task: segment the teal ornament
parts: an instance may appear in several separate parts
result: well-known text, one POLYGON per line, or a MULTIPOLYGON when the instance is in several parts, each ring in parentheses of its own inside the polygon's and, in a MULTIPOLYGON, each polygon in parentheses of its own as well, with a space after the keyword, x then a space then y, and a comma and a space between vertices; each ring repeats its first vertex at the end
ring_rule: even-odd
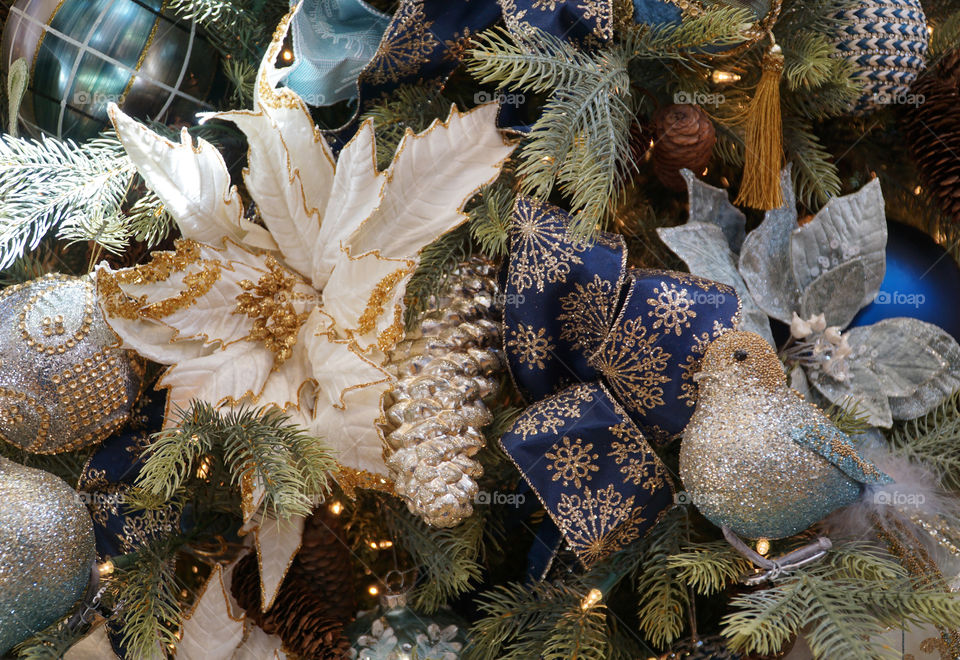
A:
POLYGON ((284 83, 295 91, 310 105, 319 106, 330 105, 342 100, 355 99, 358 93, 357 76, 376 53, 381 39, 390 21, 390 16, 383 14, 361 0, 306 0, 292 21, 294 63, 285 74, 284 83))
POLYGON ((743 331, 725 333, 707 348, 698 377, 700 392, 697 407, 685 431, 681 447, 679 467, 685 490, 684 499, 694 504, 707 519, 743 537, 775 539, 797 535, 837 509, 859 500, 865 484, 889 484, 893 480, 861 455, 850 439, 833 425, 823 412, 787 386, 783 368, 774 350, 759 334, 743 331))
POLYGON ((886 271, 879 289, 872 301, 860 311, 850 324, 850 327, 868 326, 883 320, 899 317, 912 317, 938 326, 960 342, 960 305, 954 304, 960 297, 960 268, 952 257, 925 232, 898 222, 888 222, 888 240, 886 246, 886 271))
POLYGON ((379 608, 362 614, 347 630, 352 645, 348 657, 355 660, 445 660, 457 660, 467 643, 466 632, 468 624, 451 612, 442 610, 433 616, 412 610, 408 604, 408 591, 389 591, 382 596, 379 608))
POLYGON ((184 21, 165 11, 163 0, 19 0, 12 6, 3 32, 1 64, 5 74, 15 60, 23 57, 30 66, 30 84, 20 109, 20 123, 35 138, 42 133, 80 141, 93 137, 108 124, 106 109, 109 102, 116 102, 124 111, 140 119, 190 124, 198 111, 214 109, 203 101, 216 73, 216 51, 198 35, 194 22, 184 21))
POLYGON ((852 109, 854 113, 863 113, 882 106, 911 104, 910 86, 925 66, 929 40, 927 21, 919 0, 869 0, 836 13, 834 17, 836 27, 833 39, 836 50, 834 56, 844 59, 855 67, 854 80, 863 85, 863 93, 852 109))
POLYGON ((62 480, 54 475, 0 458, 0 656, 19 643, 66 616, 83 595, 90 579, 92 563, 96 560, 93 525, 89 513, 75 491, 62 480))

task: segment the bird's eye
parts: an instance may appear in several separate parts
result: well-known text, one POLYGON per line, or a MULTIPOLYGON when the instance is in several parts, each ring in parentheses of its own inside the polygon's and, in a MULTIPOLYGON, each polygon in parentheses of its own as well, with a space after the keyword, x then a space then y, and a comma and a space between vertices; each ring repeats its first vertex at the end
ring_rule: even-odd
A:
POLYGON ((741 349, 737 349, 739 350, 734 351, 733 355, 734 359, 741 362, 746 360, 748 356, 747 352, 741 349))

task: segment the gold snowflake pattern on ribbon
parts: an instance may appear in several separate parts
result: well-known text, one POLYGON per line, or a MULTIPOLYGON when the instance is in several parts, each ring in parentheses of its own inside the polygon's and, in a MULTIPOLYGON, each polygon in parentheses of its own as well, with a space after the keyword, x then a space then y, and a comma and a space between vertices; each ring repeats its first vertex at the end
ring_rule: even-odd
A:
POLYGON ((570 388, 561 394, 543 401, 537 408, 531 407, 522 413, 515 423, 515 428, 525 441, 532 435, 548 433, 554 434, 567 422, 581 417, 584 413, 584 404, 593 402, 592 389, 590 385, 582 384, 570 388))
POLYGON ((521 323, 516 330, 511 330, 511 337, 506 344, 517 349, 520 363, 525 363, 529 369, 535 368, 544 369, 544 361, 550 352, 556 350, 556 346, 553 342, 553 337, 547 334, 545 328, 536 329, 521 323))
POLYGON ((570 341, 574 349, 580 350, 589 355, 595 352, 601 345, 607 334, 613 312, 613 283, 595 274, 593 280, 585 285, 576 283, 570 293, 560 298, 560 302, 563 312, 557 316, 557 320, 563 324, 560 339, 570 341))
POLYGON ((662 384, 671 382, 666 372, 671 355, 658 344, 660 333, 649 332, 642 319, 627 319, 612 330, 609 338, 596 356, 597 368, 617 395, 624 401, 639 409, 649 409, 664 405, 662 384))
POLYGON ((648 316, 656 318, 651 329, 663 328, 668 333, 673 332, 679 337, 684 329, 689 328, 691 320, 696 318, 696 312, 691 308, 694 302, 689 296, 687 288, 679 289, 674 285, 661 282, 659 287, 654 287, 653 292, 656 296, 647 299, 647 303, 655 307, 648 312, 648 316))
POLYGON ((572 483, 579 489, 582 485, 582 481, 588 482, 593 478, 591 473, 600 470, 595 463, 599 455, 590 451, 594 448, 592 443, 585 443, 582 439, 565 436, 558 443, 554 444, 552 451, 545 453, 545 457, 551 461, 547 464, 547 470, 554 472, 552 481, 562 481, 564 487, 572 483))
POLYGON ((611 485, 593 492, 589 487, 584 488, 582 494, 562 494, 557 508, 558 518, 557 523, 571 549, 588 565, 630 544, 638 537, 637 526, 644 519, 635 508, 633 496, 626 498, 611 485))
POLYGON ((515 206, 515 221, 511 231, 511 239, 515 246, 514 251, 515 255, 510 274, 511 284, 516 287, 517 293, 522 293, 526 290, 535 287, 538 292, 543 292, 545 283, 564 283, 571 270, 571 264, 579 265, 584 263, 579 255, 586 249, 584 244, 570 240, 565 227, 557 222, 550 213, 546 213, 541 202, 529 199, 529 204, 515 206), (559 244, 562 248, 556 249, 559 244))

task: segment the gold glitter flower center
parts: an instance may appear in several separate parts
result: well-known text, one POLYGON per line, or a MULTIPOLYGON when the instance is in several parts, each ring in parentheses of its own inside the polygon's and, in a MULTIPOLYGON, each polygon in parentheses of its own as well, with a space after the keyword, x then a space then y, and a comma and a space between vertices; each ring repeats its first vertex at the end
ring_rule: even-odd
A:
POLYGON ((293 348, 297 341, 299 330, 308 316, 307 312, 298 314, 293 304, 296 294, 293 288, 299 281, 281 266, 275 259, 268 257, 265 262, 270 271, 263 274, 256 283, 246 280, 239 281, 239 286, 245 291, 236 297, 237 307, 234 313, 244 314, 254 320, 253 328, 247 337, 251 340, 262 341, 266 348, 275 354, 275 366, 279 366, 292 355, 293 348))

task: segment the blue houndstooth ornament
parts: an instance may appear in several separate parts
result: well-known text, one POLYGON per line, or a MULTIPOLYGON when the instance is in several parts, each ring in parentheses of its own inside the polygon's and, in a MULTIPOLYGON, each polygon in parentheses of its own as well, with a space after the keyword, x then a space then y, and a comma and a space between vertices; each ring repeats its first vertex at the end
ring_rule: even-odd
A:
POLYGON ((929 38, 928 28, 923 10, 918 0, 879 0, 860 3, 857 7, 838 12, 835 16, 838 26, 835 41, 837 56, 845 59, 855 67, 854 79, 863 84, 864 92, 853 108, 854 113, 862 113, 886 105, 911 103, 909 87, 924 67, 929 38))

